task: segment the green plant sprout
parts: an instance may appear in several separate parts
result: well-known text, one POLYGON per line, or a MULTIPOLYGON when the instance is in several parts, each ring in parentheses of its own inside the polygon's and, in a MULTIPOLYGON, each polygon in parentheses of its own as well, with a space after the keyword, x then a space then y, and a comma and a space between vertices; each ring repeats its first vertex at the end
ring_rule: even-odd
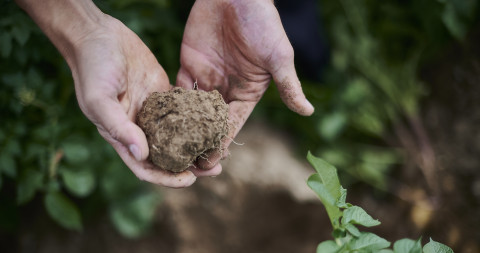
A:
POLYGON ((368 253, 372 252, 387 253, 453 253, 453 250, 447 246, 431 240, 422 248, 421 243, 421 239, 415 240, 405 238, 397 241, 393 245, 393 249, 390 249, 391 243, 373 233, 367 232, 362 232, 356 227, 359 225, 366 227, 373 227, 381 224, 379 221, 373 218, 364 210, 360 207, 346 202, 347 190, 341 186, 335 167, 323 160, 314 156, 309 151, 307 159, 317 172, 309 177, 307 181, 308 186, 316 193, 325 207, 333 228, 333 234, 334 240, 328 240, 320 243, 317 247, 317 253, 344 253, 351 252, 368 253))

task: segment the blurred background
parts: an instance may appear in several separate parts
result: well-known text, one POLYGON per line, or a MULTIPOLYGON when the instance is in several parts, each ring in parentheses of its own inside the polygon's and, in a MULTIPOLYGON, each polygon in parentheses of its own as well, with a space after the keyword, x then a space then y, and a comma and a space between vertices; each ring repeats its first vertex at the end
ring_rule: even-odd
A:
MULTIPOLYGON (((480 87, 480 20, 478 0, 301 0, 276 0, 276 4, 288 35, 295 49, 296 64, 305 93, 316 109, 312 117, 296 116, 283 105, 272 84, 235 142, 246 144, 232 147, 232 155, 223 162, 225 172, 216 178, 200 179, 189 189, 173 190, 138 181, 77 107, 70 71, 61 56, 31 20, 11 0, 0 3, 0 252, 11 252, 314 252, 318 243, 331 238, 331 227, 324 208, 306 185, 306 178, 315 171, 305 163, 307 150, 337 166, 343 186, 349 190, 348 202, 361 206, 383 224, 370 230, 391 241, 406 237, 426 241, 430 238, 448 245, 457 252, 480 252, 480 87)), ((193 0, 105 0, 95 2, 105 12, 119 19, 139 35, 154 53, 173 83, 179 66, 179 54, 183 29, 193 0)))

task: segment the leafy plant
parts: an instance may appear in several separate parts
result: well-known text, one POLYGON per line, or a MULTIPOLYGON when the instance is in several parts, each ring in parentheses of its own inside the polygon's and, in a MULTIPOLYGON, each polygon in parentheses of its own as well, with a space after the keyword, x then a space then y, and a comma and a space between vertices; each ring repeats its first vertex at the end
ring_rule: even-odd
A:
MULTIPOLYGON (((79 231, 91 216, 101 215, 106 211, 114 225, 120 233, 128 237, 139 237, 151 226, 155 211, 161 202, 160 192, 152 185, 138 180, 123 163, 110 145, 101 138, 93 125, 83 116, 76 102, 72 77, 67 65, 58 52, 29 17, 12 1, 0 1, 0 113, 1 117, 0 140, 0 225, 2 232, 14 232, 23 219, 21 210, 32 208, 44 207, 48 215, 58 224, 67 229, 79 231)), ((154 0, 136 1, 125 0, 121 1, 96 1, 101 9, 123 21, 141 37, 153 51, 172 78, 178 68, 178 59, 182 28, 179 16, 180 10, 173 8, 168 0, 154 0)))
POLYGON ((371 0, 328 0, 319 2, 319 11, 330 49, 330 63, 321 70, 322 82, 300 79, 307 97, 315 107, 315 114, 307 118, 300 118, 284 109, 275 89, 269 89, 254 112, 258 117, 266 118, 292 133, 300 144, 299 156, 309 150, 337 167, 345 185, 360 180, 380 190, 398 194, 397 189, 387 183, 395 181, 396 185, 428 184, 427 192, 441 198, 435 190, 442 190, 438 181, 435 155, 423 122, 424 118, 422 105, 429 92, 421 77, 422 70, 433 64, 453 43, 468 52, 468 46, 461 43, 472 31, 480 19, 478 0, 458 1, 443 0, 439 1, 417 0, 396 1, 392 0, 377 1, 371 0), (413 173, 407 170, 397 171, 395 180, 390 177, 392 170, 406 164, 405 168, 418 170, 413 173), (418 174, 416 180, 403 181, 404 177, 418 174))
MULTIPOLYGON (((342 187, 339 181, 336 168, 323 160, 314 156, 309 151, 307 158, 310 163, 315 169, 317 173, 310 176, 307 182, 308 186, 316 193, 325 207, 333 228, 333 234, 334 240, 325 241, 320 243, 317 248, 317 253, 369 252, 394 253, 422 253, 421 240, 402 239, 395 242, 392 249, 388 249, 391 245, 391 243, 373 233, 360 231, 357 226, 371 227, 380 225, 379 221, 373 218, 364 210, 360 207, 346 202, 347 190, 342 187)), ((423 252, 427 253, 454 252, 447 246, 442 244, 431 240, 423 248, 423 252)))

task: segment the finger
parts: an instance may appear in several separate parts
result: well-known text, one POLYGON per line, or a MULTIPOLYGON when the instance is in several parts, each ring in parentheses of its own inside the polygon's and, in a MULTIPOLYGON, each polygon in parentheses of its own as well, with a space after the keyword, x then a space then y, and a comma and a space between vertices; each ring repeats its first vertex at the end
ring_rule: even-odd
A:
POLYGON ((92 110, 94 116, 92 120, 97 126, 103 137, 111 144, 120 143, 128 149, 133 157, 138 161, 145 161, 149 153, 148 144, 144 132, 134 123, 132 118, 129 117, 120 103, 110 98, 100 98, 100 96, 96 96, 98 98, 91 98, 88 104, 92 110))
POLYGON ((148 146, 145 135, 141 129, 137 125, 132 122, 119 102, 111 99, 97 99, 91 98, 88 105, 94 106, 94 122, 97 126, 101 135, 113 146, 124 162, 139 179, 161 185, 175 188, 188 186, 194 183, 196 178, 192 172, 187 172, 175 174, 153 167, 146 159, 148 156, 148 146))
POLYGON ((122 144, 117 142, 112 145, 124 162, 139 179, 145 181, 156 184, 174 188, 178 188, 187 187, 193 184, 196 180, 196 176, 190 171, 185 171, 181 173, 172 173, 158 168, 154 168, 153 165, 146 161, 140 162, 136 160, 130 155, 128 149, 122 144))
POLYGON ((223 95, 227 88, 223 85, 224 81, 224 72, 215 65, 210 62, 204 55, 197 53, 199 52, 187 46, 182 46, 181 59, 181 67, 177 75, 176 85, 188 89, 193 89, 194 83, 197 81, 198 89, 208 91, 216 89, 223 95))
POLYGON ((289 109, 301 115, 306 116, 313 114, 314 108, 310 102, 306 98, 302 90, 302 88, 295 69, 293 57, 293 50, 287 39, 288 46, 287 44, 280 48, 286 48, 282 53, 273 60, 274 64, 270 68, 270 72, 275 82, 281 98, 284 103, 286 104, 289 109))
POLYGON ((185 68, 181 67, 177 75, 176 84, 177 86, 182 87, 186 89, 193 89, 194 84, 195 80, 192 80, 192 78, 185 68))
POLYGON ((218 176, 222 171, 222 167, 219 163, 212 168, 208 170, 201 169, 196 167, 197 166, 192 166, 188 169, 193 172, 195 176, 199 177, 208 176, 218 176))
POLYGON ((229 105, 229 127, 230 127, 228 135, 223 139, 222 146, 220 149, 211 151, 206 155, 206 159, 199 158, 197 162, 198 167, 202 169, 207 170, 214 168, 219 162, 223 158, 229 154, 228 149, 229 146, 233 141, 253 110, 257 102, 243 101, 232 101, 229 105))

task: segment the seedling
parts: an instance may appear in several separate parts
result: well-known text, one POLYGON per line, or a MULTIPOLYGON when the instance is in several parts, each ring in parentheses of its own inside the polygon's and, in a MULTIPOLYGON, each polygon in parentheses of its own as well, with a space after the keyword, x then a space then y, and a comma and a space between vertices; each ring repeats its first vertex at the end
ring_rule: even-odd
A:
POLYGON ((364 210, 360 207, 346 202, 347 190, 342 187, 338 177, 336 168, 327 162, 308 153, 307 159, 317 172, 309 177, 307 183, 310 188, 316 193, 325 207, 333 228, 333 234, 334 240, 328 240, 320 243, 317 247, 317 253, 344 253, 355 252, 368 253, 372 252, 389 253, 453 253, 453 250, 446 246, 431 239, 422 249, 421 240, 403 239, 396 241, 393 245, 393 249, 390 249, 391 243, 373 233, 360 231, 357 226, 371 227, 380 225, 381 222, 373 218, 364 210))

